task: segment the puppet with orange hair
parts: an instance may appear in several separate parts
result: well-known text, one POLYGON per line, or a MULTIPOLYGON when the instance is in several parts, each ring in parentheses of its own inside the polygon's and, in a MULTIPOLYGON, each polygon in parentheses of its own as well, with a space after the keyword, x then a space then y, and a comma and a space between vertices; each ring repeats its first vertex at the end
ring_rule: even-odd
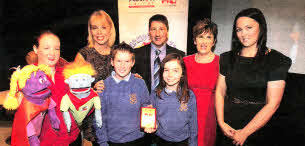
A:
POLYGON ((82 122, 86 116, 92 113, 95 108, 95 116, 96 122, 98 127, 101 128, 102 124, 101 109, 101 104, 99 96, 91 89, 91 83, 95 80, 93 76, 97 73, 95 71, 92 66, 92 65, 86 62, 74 62, 69 64, 64 67, 63 74, 65 79, 65 83, 69 84, 70 91, 65 95, 64 95, 61 102, 60 109, 63 113, 64 120, 69 133, 71 125, 71 118, 69 112, 70 111, 75 120, 79 126, 83 123, 82 122))
POLYGON ((12 128, 11 143, 12 146, 40 146, 39 136, 41 131, 42 124, 46 111, 50 117, 51 124, 54 129, 59 129, 60 122, 57 116, 56 116, 54 107, 56 106, 55 102, 50 98, 51 92, 49 88, 48 88, 51 84, 47 77, 50 75, 50 68, 46 65, 41 65, 37 66, 33 65, 27 65, 20 70, 19 68, 13 73, 11 78, 9 95, 3 106, 9 110, 17 110, 15 114, 12 128), (18 102, 17 97, 21 97, 20 102, 18 102), (22 96, 19 96, 21 92, 22 96))

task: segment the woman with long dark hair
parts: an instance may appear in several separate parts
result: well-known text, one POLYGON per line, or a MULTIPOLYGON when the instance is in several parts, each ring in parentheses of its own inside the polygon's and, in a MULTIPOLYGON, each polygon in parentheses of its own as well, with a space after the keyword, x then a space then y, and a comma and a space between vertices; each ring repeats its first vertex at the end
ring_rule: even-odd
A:
POLYGON ((279 107, 284 92, 286 75, 291 64, 291 60, 279 52, 266 46, 267 38, 267 26, 265 18, 262 12, 256 8, 248 8, 239 12, 235 18, 233 27, 231 51, 221 54, 219 63, 220 65, 220 73, 218 79, 216 90, 216 96, 215 100, 216 106, 217 119, 219 126, 223 133, 223 136, 218 136, 216 141, 218 145, 261 145, 266 145, 266 137, 264 137, 266 131, 265 126, 279 107))

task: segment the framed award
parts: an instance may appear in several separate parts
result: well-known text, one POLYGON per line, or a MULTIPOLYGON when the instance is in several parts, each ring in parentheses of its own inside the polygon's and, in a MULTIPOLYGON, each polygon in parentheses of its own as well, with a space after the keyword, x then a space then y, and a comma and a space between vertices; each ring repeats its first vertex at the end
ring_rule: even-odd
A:
POLYGON ((147 128, 156 128, 156 110, 155 108, 147 107, 142 107, 141 110, 141 120, 140 125, 142 129, 147 128))

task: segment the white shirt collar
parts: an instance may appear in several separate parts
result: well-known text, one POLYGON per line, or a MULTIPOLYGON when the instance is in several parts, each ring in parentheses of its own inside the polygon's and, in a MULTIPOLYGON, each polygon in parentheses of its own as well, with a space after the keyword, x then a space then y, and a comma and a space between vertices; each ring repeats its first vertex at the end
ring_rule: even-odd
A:
MULTIPOLYGON (((114 71, 112 71, 111 75, 113 79, 114 79, 116 83, 120 83, 122 80, 117 78, 115 75, 116 75, 116 72, 114 71)), ((131 76, 131 71, 123 80, 127 81, 128 82, 131 76)))
POLYGON ((164 90, 164 91, 169 94, 172 93, 177 91, 171 90, 165 87, 164 90))
MULTIPOLYGON (((164 52, 166 49, 166 44, 165 42, 163 46, 158 49, 162 52, 164 52)), ((152 48, 151 46, 153 52, 155 52, 158 48, 156 46, 156 44, 155 46, 152 42, 151 44, 152 48)))

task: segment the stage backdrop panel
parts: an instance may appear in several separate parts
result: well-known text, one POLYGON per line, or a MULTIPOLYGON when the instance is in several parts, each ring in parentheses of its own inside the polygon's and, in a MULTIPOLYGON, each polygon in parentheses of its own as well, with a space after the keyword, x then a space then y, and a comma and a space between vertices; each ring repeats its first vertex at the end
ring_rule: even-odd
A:
POLYGON ((185 52, 186 52, 187 40, 188 13, 188 9, 189 1, 187 0, 149 0, 145 1, 133 0, 118 0, 119 21, 120 41, 124 41, 129 44, 134 48, 137 48, 146 44, 150 42, 148 34, 149 30, 149 18, 156 14, 161 14, 165 15, 168 19, 169 23, 169 38, 167 44, 185 52))

